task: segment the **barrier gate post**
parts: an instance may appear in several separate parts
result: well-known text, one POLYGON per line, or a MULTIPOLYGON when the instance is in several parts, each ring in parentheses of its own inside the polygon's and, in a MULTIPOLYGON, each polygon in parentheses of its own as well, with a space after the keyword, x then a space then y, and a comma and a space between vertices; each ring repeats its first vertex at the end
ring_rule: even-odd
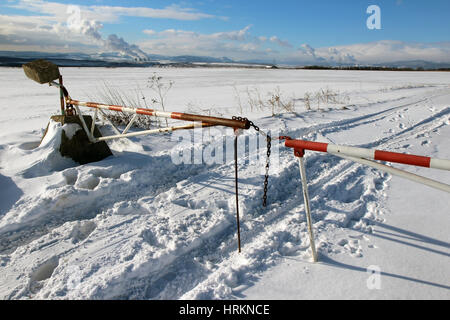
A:
POLYGON ((304 162, 304 153, 305 153, 303 149, 295 149, 295 155, 298 159, 300 171, 302 185, 302 189, 304 198, 305 209, 307 221, 308 232, 310 241, 310 245, 313 259, 313 262, 318 262, 318 258, 316 249, 315 245, 311 214, 309 196, 307 182, 306 172, 304 162))

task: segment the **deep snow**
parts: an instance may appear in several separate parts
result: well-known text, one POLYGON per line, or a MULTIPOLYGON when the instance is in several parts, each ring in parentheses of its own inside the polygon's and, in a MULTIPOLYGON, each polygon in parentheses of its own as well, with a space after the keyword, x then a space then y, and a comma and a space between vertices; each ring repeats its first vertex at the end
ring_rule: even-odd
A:
MULTIPOLYGON (((58 92, 54 89, 28 81, 20 69, 1 68, 0 84, 1 127, 0 158, 0 297, 5 299, 278 299, 341 298, 450 298, 449 247, 449 195, 378 171, 327 155, 307 152, 306 160, 316 241, 321 263, 311 263, 297 161, 291 151, 275 142, 267 210, 261 207, 265 145, 260 137, 260 161, 252 162, 256 155, 250 148, 239 165, 243 254, 237 254, 234 194, 234 171, 232 158, 221 164, 174 164, 171 157, 173 150, 198 150, 223 146, 229 149, 232 133, 223 129, 224 141, 205 129, 203 143, 182 147, 169 135, 141 137, 110 143, 114 156, 97 163, 79 166, 57 153, 60 130, 74 131, 51 122, 46 139, 38 146, 49 117, 58 112, 58 92), (368 266, 377 266, 381 272, 380 289, 370 289, 368 266)), ((101 89, 102 81, 130 92, 140 86, 148 102, 154 96, 145 81, 155 72, 176 83, 166 98, 169 111, 200 111, 229 117, 240 114, 239 99, 244 108, 243 114, 264 130, 296 138, 427 155, 450 160, 448 145, 450 133, 450 74, 435 72, 376 72, 213 69, 103 69, 64 68, 62 73, 72 98, 91 101, 101 89), (270 110, 249 110, 247 92, 257 89, 264 98, 278 86, 284 97, 297 98, 296 113, 283 113, 271 118, 270 110), (340 93, 341 103, 321 103, 321 110, 304 111, 303 94, 328 88, 340 93)), ((450 184, 450 172, 395 165, 450 184)), ((257 133, 250 131, 243 136, 252 144, 257 133)))

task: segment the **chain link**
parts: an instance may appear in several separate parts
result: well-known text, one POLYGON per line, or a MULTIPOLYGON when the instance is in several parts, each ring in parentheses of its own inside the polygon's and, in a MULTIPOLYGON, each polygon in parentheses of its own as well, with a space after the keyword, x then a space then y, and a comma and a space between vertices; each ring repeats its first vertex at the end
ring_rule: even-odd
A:
POLYGON ((271 147, 271 143, 272 139, 270 135, 260 130, 260 128, 246 118, 238 117, 232 117, 233 120, 249 122, 250 127, 253 127, 257 132, 262 134, 266 136, 267 144, 267 150, 266 167, 264 185, 263 206, 263 207, 267 207, 267 200, 269 177, 270 165, 271 147))
POLYGON ((267 198, 268 188, 269 172, 270 166, 271 146, 271 137, 268 135, 266 135, 267 139, 267 150, 266 169, 264 185, 263 205, 263 207, 267 207, 267 198))

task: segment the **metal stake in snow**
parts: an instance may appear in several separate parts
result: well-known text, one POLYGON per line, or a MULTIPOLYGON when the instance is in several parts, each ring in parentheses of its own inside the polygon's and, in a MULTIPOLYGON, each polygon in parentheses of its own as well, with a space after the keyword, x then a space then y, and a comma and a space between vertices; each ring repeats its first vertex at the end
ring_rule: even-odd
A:
POLYGON ((238 149, 238 142, 239 130, 235 129, 234 151, 235 171, 235 186, 236 206, 236 213, 237 225, 238 245, 238 252, 241 253, 241 246, 240 227, 240 222, 239 207, 238 186, 238 155, 237 157, 238 149))
POLYGON ((305 209, 306 213, 308 232, 310 241, 310 245, 313 259, 313 262, 318 262, 317 252, 316 250, 312 225, 311 211, 310 208, 309 194, 308 190, 306 172, 304 162, 304 150, 295 150, 295 156, 298 158, 301 178, 302 182, 302 188, 303 192, 305 209))

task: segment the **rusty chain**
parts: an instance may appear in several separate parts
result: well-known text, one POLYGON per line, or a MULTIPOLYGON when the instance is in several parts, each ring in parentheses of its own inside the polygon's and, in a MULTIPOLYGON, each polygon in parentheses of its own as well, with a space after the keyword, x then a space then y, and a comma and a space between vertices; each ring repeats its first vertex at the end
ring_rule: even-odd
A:
POLYGON ((272 141, 272 139, 270 135, 260 130, 260 128, 246 118, 238 117, 233 117, 233 120, 244 121, 249 122, 250 127, 254 128, 257 132, 262 134, 266 136, 267 146, 267 154, 265 172, 264 186, 263 203, 263 207, 267 207, 267 199, 269 179, 270 161, 272 141))

